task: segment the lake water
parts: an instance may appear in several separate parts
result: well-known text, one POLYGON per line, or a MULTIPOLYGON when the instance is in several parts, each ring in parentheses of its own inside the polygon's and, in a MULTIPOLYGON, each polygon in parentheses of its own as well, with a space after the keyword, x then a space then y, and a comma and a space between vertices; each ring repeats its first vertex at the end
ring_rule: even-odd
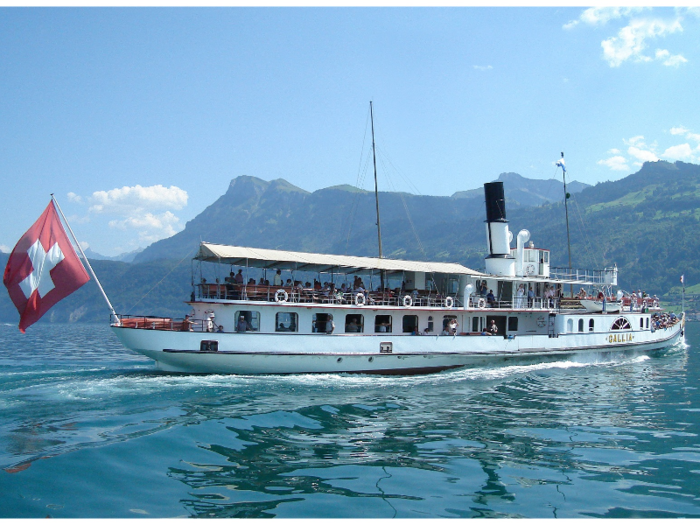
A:
POLYGON ((22 336, 16 326, 0 325, 0 518, 112 518, 141 517, 422 518, 465 517, 587 518, 594 517, 651 518, 700 517, 700 359, 700 324, 688 324, 686 342, 658 356, 457 371, 407 378, 332 375, 271 377, 167 375, 153 372, 151 362, 122 348, 105 325, 36 325, 22 336))

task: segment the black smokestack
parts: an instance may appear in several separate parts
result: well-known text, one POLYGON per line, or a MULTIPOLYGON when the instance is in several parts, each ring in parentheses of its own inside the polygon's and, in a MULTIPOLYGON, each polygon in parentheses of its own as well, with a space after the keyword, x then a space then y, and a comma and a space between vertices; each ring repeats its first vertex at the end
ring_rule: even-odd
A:
POLYGON ((503 182, 493 182, 489 183, 485 183, 484 185, 486 208, 486 218, 487 222, 506 222, 506 213, 504 191, 503 182))

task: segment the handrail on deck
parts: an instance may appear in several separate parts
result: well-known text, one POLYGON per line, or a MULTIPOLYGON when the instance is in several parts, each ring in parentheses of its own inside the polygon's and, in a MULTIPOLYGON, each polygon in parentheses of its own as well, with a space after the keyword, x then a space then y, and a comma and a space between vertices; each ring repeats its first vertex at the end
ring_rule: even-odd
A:
POLYGON ((428 290, 407 292, 403 294, 397 294, 393 291, 342 292, 338 289, 332 292, 328 290, 302 289, 295 287, 253 284, 247 285, 219 284, 202 283, 197 285, 195 298, 202 299, 260 301, 295 304, 299 303, 353 305, 357 306, 372 305, 399 306, 405 307, 416 306, 443 307, 447 308, 456 307, 461 307, 462 303, 456 297, 448 296, 428 290))

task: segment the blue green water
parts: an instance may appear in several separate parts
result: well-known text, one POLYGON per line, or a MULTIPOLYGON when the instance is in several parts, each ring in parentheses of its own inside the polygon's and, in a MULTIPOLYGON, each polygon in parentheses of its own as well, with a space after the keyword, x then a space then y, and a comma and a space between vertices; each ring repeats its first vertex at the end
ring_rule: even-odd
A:
POLYGON ((15 326, 0 326, 0 518, 245 517, 319 518, 558 517, 700 517, 700 359, 700 324, 689 324, 685 343, 657 356, 459 371, 409 378, 330 375, 316 376, 257 377, 165 375, 153 372, 150 362, 123 349, 105 325, 39 325, 22 335, 15 326))

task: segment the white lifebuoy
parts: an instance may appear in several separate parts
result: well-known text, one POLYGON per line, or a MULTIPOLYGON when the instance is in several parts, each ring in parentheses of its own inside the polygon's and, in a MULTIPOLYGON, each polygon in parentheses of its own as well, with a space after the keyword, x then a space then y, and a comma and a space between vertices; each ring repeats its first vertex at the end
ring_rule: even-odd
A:
POLYGON ((285 303, 287 302, 289 297, 287 291, 283 289, 278 289, 275 294, 275 299, 277 303, 285 303))
POLYGON ((478 303, 478 308, 482 309, 485 308, 486 304, 486 302, 484 298, 479 298, 478 303))
POLYGON ((445 300, 445 306, 448 308, 452 308, 454 305, 454 300, 452 297, 448 296, 445 300))
POLYGON ((356 294, 355 298, 355 302, 356 306, 364 306, 366 302, 366 299, 364 294, 360 292, 356 294))
POLYGON ((403 299, 403 306, 406 307, 411 307, 412 305, 412 299, 410 295, 405 295, 403 299))

